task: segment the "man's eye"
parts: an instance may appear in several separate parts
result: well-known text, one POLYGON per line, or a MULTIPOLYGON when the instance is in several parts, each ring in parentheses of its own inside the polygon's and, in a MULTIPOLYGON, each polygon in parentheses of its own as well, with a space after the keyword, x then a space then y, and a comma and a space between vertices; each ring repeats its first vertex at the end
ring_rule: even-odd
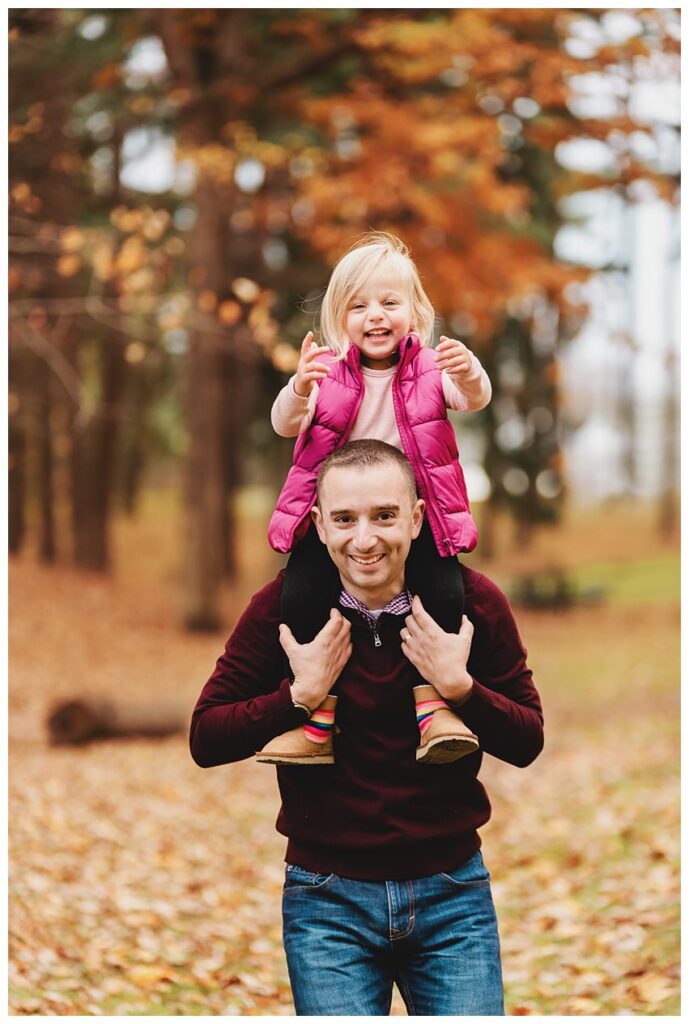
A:
POLYGON ((348 525, 351 521, 351 517, 347 516, 338 516, 335 520, 336 524, 343 525, 348 525))
POLYGON ((390 512, 384 512, 379 515, 380 519, 384 521, 389 521, 394 519, 394 514, 390 512))

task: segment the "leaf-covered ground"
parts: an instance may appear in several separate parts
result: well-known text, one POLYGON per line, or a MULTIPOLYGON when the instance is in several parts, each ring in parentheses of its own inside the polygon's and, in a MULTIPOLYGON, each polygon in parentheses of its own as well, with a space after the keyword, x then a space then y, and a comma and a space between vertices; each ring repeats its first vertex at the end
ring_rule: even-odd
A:
MULTIPOLYGON (((52 1015, 277 1015, 293 1013, 280 936, 283 841, 273 829, 278 802, 273 768, 248 762, 203 772, 191 762, 185 738, 107 742, 76 750, 48 747, 43 719, 52 699, 91 692, 136 701, 163 693, 191 707, 222 646, 224 636, 191 637, 179 631, 174 551, 161 558, 157 523, 149 522, 118 533, 120 572, 111 580, 94 579, 66 569, 40 569, 28 556, 11 565, 10 794, 10 1013, 52 1015)), ((678 603, 667 596, 652 603, 620 601, 563 615, 517 614, 546 710, 547 748, 534 766, 522 771, 486 758, 482 775, 492 797, 495 816, 482 835, 500 921, 508 1013, 517 1014, 675 1014, 679 1012, 679 800, 678 603)), ((243 551, 259 580, 271 574, 270 558, 243 551)), ((393 1012, 405 1013, 398 998, 393 1012)))

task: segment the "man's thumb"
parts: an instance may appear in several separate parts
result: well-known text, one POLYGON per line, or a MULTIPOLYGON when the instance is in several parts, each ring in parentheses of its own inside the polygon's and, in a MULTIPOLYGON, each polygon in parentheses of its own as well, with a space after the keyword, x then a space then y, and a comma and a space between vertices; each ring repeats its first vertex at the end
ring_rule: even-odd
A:
POLYGON ((470 639, 473 637, 474 629, 473 625, 466 615, 463 615, 461 625, 460 631, 460 635, 466 639, 470 639))
POLYGON ((289 627, 284 623, 279 624, 279 638, 281 645, 287 654, 289 653, 296 643, 295 639, 289 627))

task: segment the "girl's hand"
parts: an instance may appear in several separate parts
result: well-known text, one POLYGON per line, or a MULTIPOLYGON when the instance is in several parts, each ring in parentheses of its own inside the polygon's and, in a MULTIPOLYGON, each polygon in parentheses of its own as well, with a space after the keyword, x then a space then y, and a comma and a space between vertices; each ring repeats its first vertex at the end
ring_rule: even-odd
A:
POLYGON ((439 370, 446 370, 452 375, 463 376, 469 373, 472 367, 472 358, 470 350, 460 341, 442 336, 435 351, 435 356, 439 370))
POLYGON ((304 399, 310 395, 314 381, 324 379, 329 373, 329 367, 323 363, 316 362, 317 358, 329 350, 327 346, 316 346, 313 342, 313 332, 309 331, 303 341, 294 386, 296 394, 304 399))

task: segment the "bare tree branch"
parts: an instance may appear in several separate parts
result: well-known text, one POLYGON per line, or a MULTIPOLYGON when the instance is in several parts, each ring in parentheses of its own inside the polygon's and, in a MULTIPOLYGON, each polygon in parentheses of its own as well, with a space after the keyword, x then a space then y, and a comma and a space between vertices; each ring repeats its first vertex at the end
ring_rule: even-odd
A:
POLYGON ((81 413, 82 407, 82 394, 81 381, 69 362, 59 350, 56 345, 43 335, 33 330, 26 321, 15 326, 18 334, 27 347, 48 363, 70 398, 81 413))

